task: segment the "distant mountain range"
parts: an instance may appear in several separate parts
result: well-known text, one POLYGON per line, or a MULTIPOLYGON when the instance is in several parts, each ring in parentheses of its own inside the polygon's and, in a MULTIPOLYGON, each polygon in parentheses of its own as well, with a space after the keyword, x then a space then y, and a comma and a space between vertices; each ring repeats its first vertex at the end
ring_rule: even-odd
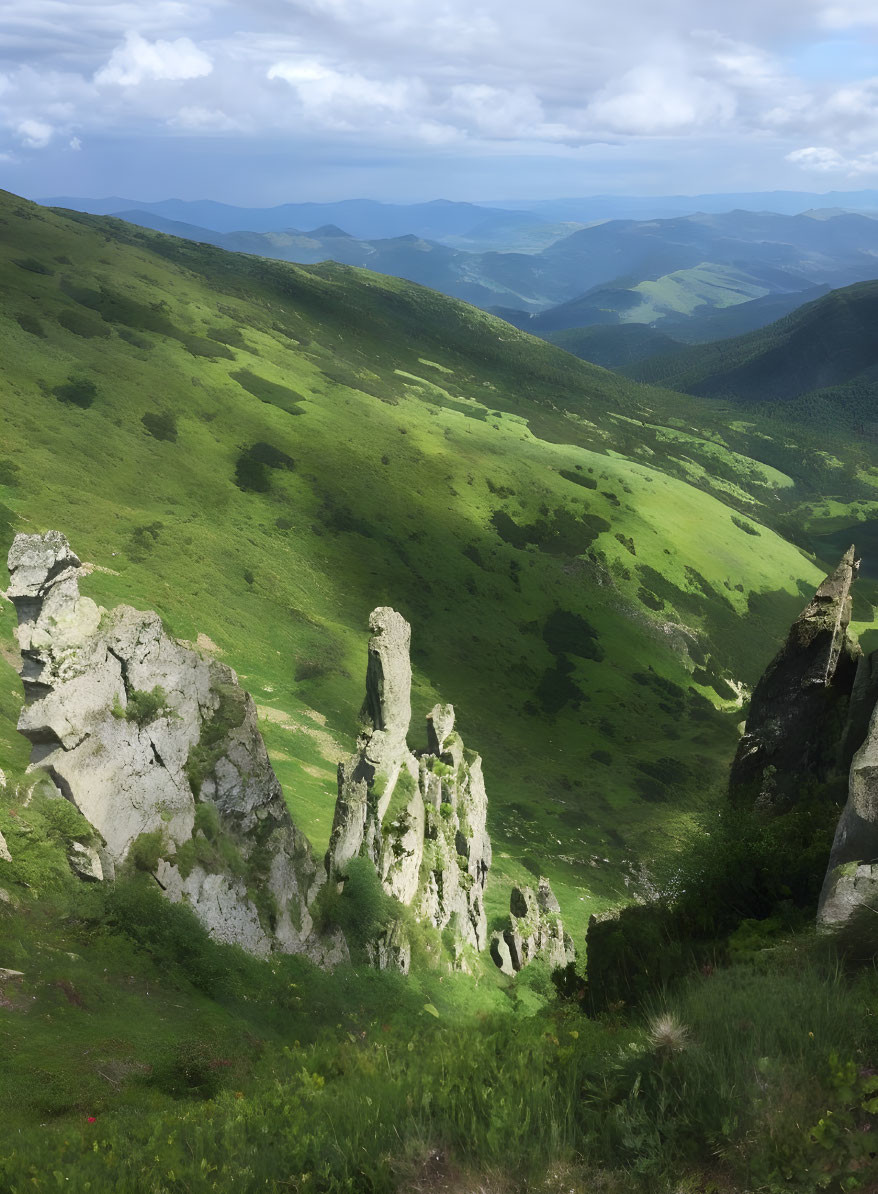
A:
MULTIPOLYGON (((794 215, 740 210, 644 220, 610 220, 585 226, 575 223, 545 223, 537 213, 446 202, 400 206, 358 200, 334 204, 296 204, 268 209, 244 209, 211 202, 166 201, 139 205, 130 200, 106 199, 89 204, 99 214, 110 213, 131 223, 231 250, 304 264, 330 260, 413 281, 493 311, 522 329, 538 335, 585 326, 635 323, 658 326, 682 341, 736 334, 765 324, 827 289, 870 279, 878 272, 878 218, 841 210, 816 210, 794 215), (724 321, 723 312, 740 306, 742 316, 724 321), (719 324, 694 326, 707 317, 718 318, 719 324)), ((59 198, 58 205, 80 202, 59 198)))
POLYGON ((220 233, 245 231, 268 233, 297 228, 318 228, 325 225, 336 225, 353 237, 364 239, 390 238, 408 234, 436 240, 472 234, 480 229, 490 234, 493 229, 533 225, 551 221, 526 210, 496 209, 476 204, 438 200, 426 203, 399 205, 359 199, 330 203, 291 203, 268 208, 244 208, 208 200, 188 201, 173 199, 151 202, 115 197, 91 200, 67 197, 40 200, 46 205, 88 212, 99 215, 114 215, 134 211, 220 233))
POLYGON ((493 201, 492 206, 530 211, 547 220, 572 220, 585 223, 608 219, 646 219, 669 218, 695 212, 720 213, 736 209, 792 215, 800 214, 812 209, 836 208, 857 211, 878 211, 878 189, 857 191, 820 193, 789 191, 721 193, 667 196, 595 196, 534 201, 493 201))

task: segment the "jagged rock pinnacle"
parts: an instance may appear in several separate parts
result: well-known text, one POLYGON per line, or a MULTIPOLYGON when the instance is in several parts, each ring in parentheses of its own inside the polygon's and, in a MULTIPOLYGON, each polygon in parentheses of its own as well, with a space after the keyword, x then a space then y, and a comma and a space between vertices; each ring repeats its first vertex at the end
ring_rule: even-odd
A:
POLYGON ((765 810, 780 811, 791 806, 815 782, 823 782, 837 770, 841 753, 834 710, 840 698, 846 701, 853 686, 860 648, 846 636, 851 617, 851 586, 859 569, 852 546, 832 573, 826 577, 791 628, 784 646, 768 667, 754 690, 745 730, 730 772, 730 797, 736 804, 755 805, 765 810))
MULTIPOLYGON (((465 965, 464 947, 482 950, 487 943, 487 922, 482 898, 492 854, 486 827, 487 800, 479 755, 467 750, 455 729, 452 705, 436 705, 427 718, 428 751, 414 755, 406 743, 411 711, 410 627, 400 613, 382 606, 371 614, 364 719, 367 723, 359 737, 357 753, 338 767, 338 795, 326 865, 330 880, 343 883, 348 863, 357 856, 371 860, 386 891, 439 929, 452 924, 460 965, 465 965)), ((370 945, 369 954, 379 966, 407 967, 408 952, 401 925, 370 945)))
POLYGON ((372 612, 369 623, 372 635, 369 641, 365 701, 362 714, 371 722, 374 746, 369 755, 390 756, 404 748, 411 718, 411 676, 410 649, 411 627, 401 614, 389 607, 378 607, 372 612))

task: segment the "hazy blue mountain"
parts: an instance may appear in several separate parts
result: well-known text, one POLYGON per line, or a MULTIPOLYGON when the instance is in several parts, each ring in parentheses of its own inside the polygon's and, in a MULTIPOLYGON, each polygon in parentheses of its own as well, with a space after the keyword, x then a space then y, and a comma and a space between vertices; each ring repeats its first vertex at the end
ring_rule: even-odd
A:
POLYGON ((528 201, 494 201, 492 206, 532 211, 545 220, 589 222, 605 219, 645 219, 668 218, 695 212, 718 213, 736 209, 794 215, 816 208, 834 208, 857 211, 878 211, 878 189, 853 191, 818 193, 790 191, 727 193, 667 196, 614 196, 608 195, 528 201))
MULTIPOLYGON (((473 229, 490 227, 493 219, 501 226, 509 226, 511 212, 472 204, 439 200, 419 204, 397 205, 362 199, 347 200, 335 203, 309 203, 287 204, 266 208, 244 208, 208 200, 188 201, 173 199, 151 202, 114 197, 99 199, 56 197, 41 201, 47 205, 103 215, 110 215, 137 210, 170 220, 225 233, 240 231, 269 232, 292 228, 314 228, 329 224, 337 225, 356 237, 366 239, 383 238, 412 234, 432 239, 469 234, 473 229)), ((541 223, 541 218, 534 213, 518 211, 513 222, 518 226, 541 223)))
POLYGON ((515 272, 502 269, 504 254, 474 254, 414 235, 370 240, 356 238, 332 223, 310 231, 289 228, 268 232, 240 231, 224 233, 183 223, 149 212, 132 210, 116 213, 117 218, 164 233, 238 252, 307 265, 328 261, 364 268, 428 286, 450 296, 485 308, 499 302, 514 304, 531 303, 534 309, 538 302, 522 292, 515 272))
MULTIPOLYGON (((294 212, 311 218, 266 231, 251 227, 227 231, 169 217, 175 201, 166 201, 162 211, 118 208, 116 214, 131 222, 231 250, 305 264, 329 260, 411 280, 492 310, 534 334, 596 324, 680 322, 773 295, 811 294, 819 286, 838 287, 873 277, 878 249, 878 220, 857 214, 821 212, 792 216, 741 211, 645 221, 616 220, 581 228, 533 252, 547 228, 538 222, 523 228, 509 212, 492 213, 473 205, 431 204, 394 209, 371 203, 371 209, 415 220, 427 210, 438 213, 432 223, 460 224, 477 212, 480 222, 472 230, 472 242, 489 240, 493 226, 499 238, 518 237, 529 251, 470 251, 461 247, 463 236, 451 244, 410 229, 401 235, 363 237, 354 222, 363 204, 295 205, 270 210, 274 216, 294 212)), ((241 217, 247 212, 211 205, 241 217)), ((194 213, 199 204, 181 205, 194 213)))

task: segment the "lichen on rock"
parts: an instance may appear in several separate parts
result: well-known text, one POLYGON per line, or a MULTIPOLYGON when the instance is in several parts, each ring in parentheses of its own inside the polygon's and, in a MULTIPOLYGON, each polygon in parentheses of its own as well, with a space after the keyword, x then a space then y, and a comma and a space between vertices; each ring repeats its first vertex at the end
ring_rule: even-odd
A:
POLYGON ((491 939, 491 955, 496 965, 506 974, 517 973, 534 960, 540 959, 554 969, 566 966, 575 960, 575 950, 572 940, 564 929, 560 914, 560 906, 547 879, 541 876, 536 893, 530 886, 512 887, 508 926, 494 932, 491 939))

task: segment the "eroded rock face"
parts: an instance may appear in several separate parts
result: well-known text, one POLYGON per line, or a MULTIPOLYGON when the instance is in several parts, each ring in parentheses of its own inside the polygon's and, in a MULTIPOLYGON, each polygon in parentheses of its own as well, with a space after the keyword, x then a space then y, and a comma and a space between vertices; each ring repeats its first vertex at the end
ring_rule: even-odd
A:
POLYGON ((547 879, 541 876, 536 894, 530 886, 513 887, 510 900, 509 926, 500 931, 495 931, 491 940, 491 955, 496 965, 507 974, 515 974, 537 958, 554 968, 564 967, 575 960, 575 951, 572 940, 565 932, 560 915, 560 907, 547 879))
POLYGON ((837 826, 827 871, 818 906, 818 924, 826 928, 842 929, 848 927, 863 909, 874 910, 878 896, 878 707, 872 714, 867 739, 854 756, 850 769, 848 797, 837 826))
MULTIPOLYGON (((384 606, 372 613, 364 711, 367 721, 359 737, 357 754, 338 768, 338 796, 326 865, 331 881, 343 881, 347 864, 356 856, 371 859, 386 891, 439 929, 450 925, 464 965, 463 948, 483 949, 487 943, 487 923, 482 900, 492 853, 486 826, 487 800, 480 756, 466 749, 454 726, 454 711, 451 705, 437 705, 427 717, 428 750, 415 755, 406 744, 411 711, 410 626, 397 612, 384 606)), ((407 970, 409 953, 395 940, 375 943, 374 958, 378 965, 407 970)))
POLYGON ((827 781, 841 765, 844 730, 860 652, 846 634, 851 616, 850 587, 858 572, 853 546, 824 581, 792 627, 786 642, 755 688, 744 733, 732 766, 729 797, 736 803, 776 812, 790 808, 814 783, 827 781))
POLYGON ((307 906, 323 876, 317 870, 307 841, 293 825, 259 731, 254 703, 227 665, 203 658, 167 636, 157 615, 123 606, 107 612, 78 592, 79 561, 58 531, 41 535, 17 535, 8 556, 11 584, 7 594, 16 606, 27 703, 20 714, 19 729, 33 743, 31 766, 46 772, 61 795, 74 803, 101 837, 100 849, 72 852, 70 862, 79 875, 97 881, 129 862, 151 871, 170 899, 188 901, 213 936, 264 956, 273 950, 307 953, 323 961, 338 955, 338 944, 317 941, 307 906))

